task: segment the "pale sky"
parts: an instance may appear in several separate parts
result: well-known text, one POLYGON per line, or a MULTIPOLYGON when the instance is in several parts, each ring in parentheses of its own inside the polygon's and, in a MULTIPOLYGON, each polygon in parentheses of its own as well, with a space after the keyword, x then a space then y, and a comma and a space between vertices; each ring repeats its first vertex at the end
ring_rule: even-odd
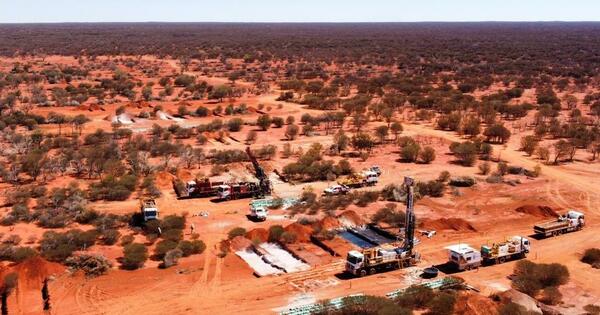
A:
POLYGON ((600 0, 403 0, 217 0, 23 0, 0 0, 0 23, 84 22, 283 22, 402 22, 425 21, 600 21, 600 0))

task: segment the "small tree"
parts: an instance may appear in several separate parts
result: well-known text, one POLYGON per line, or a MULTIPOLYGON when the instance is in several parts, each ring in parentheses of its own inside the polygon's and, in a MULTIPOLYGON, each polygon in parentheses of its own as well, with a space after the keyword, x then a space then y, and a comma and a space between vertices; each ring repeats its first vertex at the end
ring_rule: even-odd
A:
POLYGON ((265 115, 261 115, 257 120, 256 124, 264 131, 268 130, 272 122, 270 116, 267 114, 263 114, 265 115))
POLYGON ((386 138, 387 138, 389 132, 389 128, 387 126, 383 125, 382 126, 378 126, 375 131, 377 137, 379 138, 380 142, 380 143, 384 143, 386 138))
POLYGON ((286 127, 285 135, 288 140, 294 140, 297 136, 299 132, 299 128, 298 126, 294 124, 291 124, 286 127))
POLYGON ((436 153, 434 149, 432 147, 428 146, 426 146, 420 151, 419 156, 420 159, 422 163, 429 164, 433 161, 434 161, 436 157, 436 153))
POLYGON ((257 139, 257 132, 253 130, 250 130, 246 136, 246 142, 250 144, 255 142, 257 139))
POLYGON ((537 147, 539 142, 535 136, 529 135, 522 138, 521 139, 520 149, 525 152, 529 155, 531 156, 535 151, 537 147))
POLYGON ((132 243, 124 246, 124 255, 122 263, 123 268, 131 270, 141 268, 145 262, 148 258, 148 252, 147 248, 143 244, 137 243, 132 243))
POLYGON ((396 121, 390 125, 390 129, 394 135, 396 140, 398 139, 398 135, 403 131, 403 127, 401 123, 396 121))

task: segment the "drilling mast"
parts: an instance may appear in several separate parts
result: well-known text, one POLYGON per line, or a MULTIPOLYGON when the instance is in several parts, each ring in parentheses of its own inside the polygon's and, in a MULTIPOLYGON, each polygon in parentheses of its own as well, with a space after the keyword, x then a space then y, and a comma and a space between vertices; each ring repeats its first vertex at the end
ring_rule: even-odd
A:
POLYGON ((259 164, 256 158, 251 151, 249 145, 246 149, 246 153, 247 153, 252 163, 255 170, 255 176, 259 179, 260 193, 261 198, 266 195, 270 195, 272 191, 271 183, 263 168, 259 164))
POLYGON ((411 252, 414 246, 415 217, 414 210, 414 179, 410 177, 405 177, 404 183, 407 187, 407 191, 406 202, 407 206, 406 211, 405 234, 405 238, 403 246, 403 250, 406 252, 411 252))

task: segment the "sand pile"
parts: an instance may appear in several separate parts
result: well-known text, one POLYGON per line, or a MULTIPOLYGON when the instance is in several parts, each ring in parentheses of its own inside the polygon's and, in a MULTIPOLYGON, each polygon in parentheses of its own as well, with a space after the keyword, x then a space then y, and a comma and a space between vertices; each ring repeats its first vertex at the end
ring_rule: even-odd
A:
POLYGON ((292 223, 284 228, 285 232, 292 233, 296 235, 296 241, 299 242, 310 242, 310 236, 312 235, 313 231, 311 227, 299 224, 300 223, 292 223))
POLYGON ((454 314, 461 315, 494 315, 498 314, 497 307, 495 303, 489 298, 481 295, 469 292, 461 292, 458 296, 457 301, 455 305, 454 314))
POLYGON ((112 117, 111 122, 113 123, 117 123, 125 125, 129 125, 135 123, 135 121, 131 115, 127 113, 122 113, 118 115, 112 117))
POLYGON ((155 182, 158 187, 163 189, 167 188, 171 188, 173 185, 173 181, 175 178, 175 176, 167 172, 163 171, 159 172, 157 172, 155 178, 155 182))
POLYGON ((463 219, 459 218, 440 218, 442 219, 431 220, 427 220, 423 222, 420 226, 425 229, 434 230, 443 230, 466 231, 477 231, 477 229, 469 222, 463 219))
POLYGON ((249 240, 253 241, 257 240, 260 242, 267 242, 268 240, 269 233, 266 229, 262 228, 257 228, 252 230, 251 230, 246 233, 246 238, 249 240))
POLYGON ((178 118, 171 115, 163 111, 157 111, 156 113, 156 117, 161 120, 167 120, 179 122, 185 120, 182 118, 178 118))
POLYGON ((50 262, 38 256, 38 257, 31 258, 21 263, 14 266, 10 272, 16 272, 19 277, 19 287, 31 289, 41 289, 44 279, 54 275, 59 275, 65 271, 65 267, 57 263, 50 262))
POLYGON ((361 226, 365 224, 364 220, 354 211, 352 210, 347 210, 338 216, 338 219, 340 226, 345 227, 352 227, 361 226))
POLYGON ((235 252, 240 251, 244 251, 251 247, 252 246, 252 242, 247 238, 242 236, 237 236, 230 241, 230 245, 231 249, 235 252))
POLYGON ((514 211, 521 213, 527 214, 539 217, 555 217, 559 216, 559 214, 551 208, 547 206, 537 205, 526 205, 519 207, 514 211))

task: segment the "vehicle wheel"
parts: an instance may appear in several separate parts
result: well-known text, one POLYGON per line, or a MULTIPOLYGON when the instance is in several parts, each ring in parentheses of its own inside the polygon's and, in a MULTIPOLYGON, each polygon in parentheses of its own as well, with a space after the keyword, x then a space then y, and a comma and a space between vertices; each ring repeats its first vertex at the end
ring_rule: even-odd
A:
POLYGON ((505 257, 501 257, 500 259, 499 257, 499 263, 503 263, 507 260, 506 259, 505 257))
POLYGON ((366 270, 362 269, 364 270, 360 270, 359 275, 361 277, 363 277, 367 275, 367 274, 366 270))
POLYGON ((468 266, 465 266, 464 270, 468 271, 472 269, 472 266, 470 265, 466 265, 468 266))
POLYGON ((558 232, 557 231, 553 231, 552 234, 553 237, 558 236, 558 232))
POLYGON ((369 270, 369 274, 372 275, 376 273, 376 272, 375 268, 370 268, 369 270))

